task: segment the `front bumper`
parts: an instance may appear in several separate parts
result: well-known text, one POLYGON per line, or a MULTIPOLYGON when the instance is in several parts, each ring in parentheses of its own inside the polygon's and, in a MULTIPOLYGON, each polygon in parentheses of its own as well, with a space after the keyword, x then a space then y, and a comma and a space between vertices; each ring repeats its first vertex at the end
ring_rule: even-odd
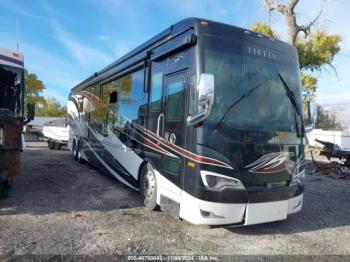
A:
POLYGON ((225 225, 232 224, 249 225, 270 222, 286 219, 288 215, 300 211, 302 207, 303 197, 302 193, 286 200, 254 203, 219 203, 206 201, 198 199, 183 191, 181 194, 180 213, 180 217, 196 225, 202 224, 209 225, 225 225))

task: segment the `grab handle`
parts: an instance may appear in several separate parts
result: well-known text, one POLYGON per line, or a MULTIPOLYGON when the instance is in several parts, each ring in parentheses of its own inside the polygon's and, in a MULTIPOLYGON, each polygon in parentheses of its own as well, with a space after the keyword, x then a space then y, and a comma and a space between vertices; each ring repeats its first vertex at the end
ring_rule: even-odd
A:
POLYGON ((158 138, 160 135, 160 122, 163 117, 164 120, 164 115, 165 114, 161 113, 158 118, 157 125, 157 134, 158 138))

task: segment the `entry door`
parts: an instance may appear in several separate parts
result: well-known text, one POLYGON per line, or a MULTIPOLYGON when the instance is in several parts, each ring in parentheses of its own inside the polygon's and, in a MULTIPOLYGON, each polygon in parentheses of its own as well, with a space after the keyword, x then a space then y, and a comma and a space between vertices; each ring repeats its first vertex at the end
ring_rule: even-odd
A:
POLYGON ((177 75, 166 76, 164 80, 164 98, 163 102, 164 122, 162 135, 164 139, 170 143, 172 148, 170 151, 174 156, 163 155, 163 172, 166 177, 180 188, 182 188, 182 177, 184 160, 180 149, 185 147, 185 96, 184 97, 186 82, 186 73, 176 74, 177 75))

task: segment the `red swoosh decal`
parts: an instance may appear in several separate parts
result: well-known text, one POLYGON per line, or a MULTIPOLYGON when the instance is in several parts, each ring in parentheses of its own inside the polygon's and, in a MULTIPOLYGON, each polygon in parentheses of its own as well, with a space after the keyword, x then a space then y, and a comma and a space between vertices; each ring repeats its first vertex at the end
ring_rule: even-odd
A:
POLYGON ((177 153, 182 155, 196 162, 205 164, 214 165, 226 168, 233 169, 232 167, 225 163, 218 160, 213 159, 195 154, 180 147, 174 144, 172 144, 168 142, 164 139, 160 137, 157 137, 157 135, 150 131, 134 123, 135 126, 140 129, 155 140, 165 146, 169 148, 177 153))

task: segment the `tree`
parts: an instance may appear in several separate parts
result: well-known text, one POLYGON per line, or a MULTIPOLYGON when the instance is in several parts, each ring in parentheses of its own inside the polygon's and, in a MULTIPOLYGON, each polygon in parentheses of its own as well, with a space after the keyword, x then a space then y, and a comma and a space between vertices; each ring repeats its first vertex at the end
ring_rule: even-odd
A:
POLYGON ((253 23, 252 29, 253 31, 258 32, 265 35, 278 39, 279 37, 272 29, 270 26, 264 23, 255 23, 254 25, 253 23))
POLYGON ((49 97, 46 99, 41 95, 45 88, 44 83, 38 78, 36 74, 30 73, 25 69, 24 71, 25 83, 26 92, 25 93, 25 104, 30 103, 34 103, 36 110, 36 115, 39 116, 66 117, 66 111, 67 111, 65 106, 62 107, 58 100, 53 97, 49 97))
POLYGON ((46 105, 43 107, 39 108, 37 114, 38 116, 57 117, 66 117, 67 115, 67 110, 66 106, 64 106, 62 107, 58 100, 56 98, 52 97, 48 97, 46 100, 46 105))
POLYGON ((335 114, 324 109, 319 105, 318 104, 317 109, 318 113, 316 123, 315 128, 327 130, 341 130, 343 129, 339 122, 337 122, 335 114))
POLYGON ((310 33, 311 32, 311 28, 316 22, 320 16, 322 12, 322 8, 321 10, 317 16, 310 22, 306 25, 301 25, 301 26, 297 24, 295 10, 296 5, 299 3, 299 0, 290 0, 285 4, 280 3, 272 0, 264 0, 263 3, 264 7, 269 11, 269 13, 275 10, 276 10, 282 14, 286 20, 288 33, 288 37, 287 41, 291 44, 295 46, 299 33, 302 32, 304 33, 306 38, 310 33))
MULTIPOLYGON (((317 88, 317 78, 310 74, 310 71, 320 71, 326 64, 335 70, 334 66, 332 64, 335 56, 339 53, 340 49, 339 44, 341 40, 340 36, 336 34, 329 36, 325 30, 317 30, 314 32, 310 31, 322 14, 322 9, 314 19, 305 25, 298 25, 295 9, 300 0, 290 0, 285 4, 271 0, 263 0, 263 5, 270 13, 275 10, 281 13, 285 18, 287 26, 287 41, 297 48, 302 75, 301 80, 302 80, 304 101, 310 101, 314 99, 317 88), (304 38, 300 37, 300 33, 304 33, 304 38)), ((253 24, 253 30, 266 35, 278 38, 277 34, 273 32, 270 26, 262 23, 253 24)))
POLYGON ((42 81, 38 79, 37 75, 32 73, 29 73, 25 68, 24 72, 25 84, 26 89, 25 96, 25 104, 29 103, 33 103, 36 105, 36 109, 46 106, 46 101, 44 97, 40 95, 45 88, 45 87, 42 81))

